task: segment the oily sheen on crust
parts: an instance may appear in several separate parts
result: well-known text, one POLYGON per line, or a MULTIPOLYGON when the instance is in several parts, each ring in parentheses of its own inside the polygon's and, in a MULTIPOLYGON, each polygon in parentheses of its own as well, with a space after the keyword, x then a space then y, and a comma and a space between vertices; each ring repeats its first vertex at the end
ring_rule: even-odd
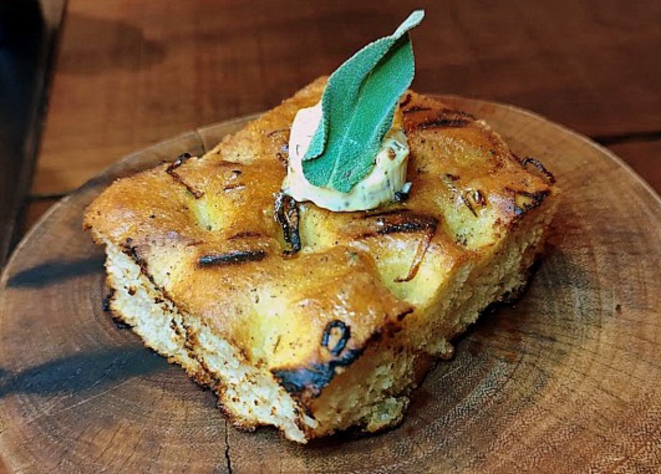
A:
POLYGON ((249 428, 264 424, 277 426, 288 439, 301 442, 356 425, 373 432, 401 421, 409 396, 434 357, 451 352, 450 340, 473 322, 485 307, 519 290, 525 282, 528 269, 540 251, 555 208, 557 191, 552 175, 533 157, 518 158, 485 122, 409 91, 399 103, 411 152, 407 178, 412 191, 397 202, 372 211, 334 213, 307 203, 280 202, 279 190, 286 170, 288 129, 298 109, 316 104, 325 85, 322 77, 220 144, 204 157, 173 157, 173 162, 113 183, 86 211, 85 223, 97 242, 107 247, 109 284, 116 292, 110 307, 144 339, 146 344, 184 366, 197 380, 217 391, 222 407, 237 425, 249 428))

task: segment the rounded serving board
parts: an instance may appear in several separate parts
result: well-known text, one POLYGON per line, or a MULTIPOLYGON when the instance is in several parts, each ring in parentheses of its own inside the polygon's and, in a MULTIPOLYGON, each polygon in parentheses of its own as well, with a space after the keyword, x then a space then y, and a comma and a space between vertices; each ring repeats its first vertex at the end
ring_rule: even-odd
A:
POLYGON ((216 407, 215 397, 192 382, 183 372, 149 350, 128 330, 118 327, 103 310, 104 286, 103 253, 80 228, 83 210, 111 181, 188 152, 201 155, 225 135, 242 127, 250 118, 238 119, 182 135, 125 158, 52 208, 18 246, 0 281, 0 455, 9 473, 130 473, 377 472, 500 473, 661 472, 661 202, 654 192, 614 155, 579 135, 515 107, 447 96, 448 103, 488 121, 520 157, 535 156, 554 172, 563 194, 547 253, 519 303, 486 315, 458 342, 454 360, 439 362, 415 394, 404 422, 397 428, 373 437, 347 433, 301 446, 282 440, 274 429, 262 428, 251 434, 235 430, 216 407))

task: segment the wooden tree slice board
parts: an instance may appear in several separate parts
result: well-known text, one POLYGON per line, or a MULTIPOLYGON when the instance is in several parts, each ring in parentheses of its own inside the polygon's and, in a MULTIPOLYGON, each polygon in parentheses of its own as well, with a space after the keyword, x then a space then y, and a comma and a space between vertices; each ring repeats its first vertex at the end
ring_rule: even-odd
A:
POLYGON ((508 106, 450 97, 452 104, 487 120, 520 156, 536 156, 555 172, 564 194, 547 255, 519 303, 483 317, 458 343, 454 360, 437 364, 415 395, 403 425, 380 435, 364 437, 346 433, 302 447, 282 440, 272 428, 246 434, 231 427, 215 405, 215 397, 189 380, 182 370, 144 348, 132 332, 117 327, 102 309, 104 290, 103 253, 80 228, 82 211, 114 178, 130 174, 187 151, 198 154, 216 144, 221 137, 243 126, 244 118, 192 132, 127 157, 57 205, 24 239, 6 268, 0 286, 0 453, 10 473, 103 472, 107 473, 318 472, 459 472, 492 473, 661 472, 661 202, 650 188, 609 152, 572 132, 522 110, 508 106))

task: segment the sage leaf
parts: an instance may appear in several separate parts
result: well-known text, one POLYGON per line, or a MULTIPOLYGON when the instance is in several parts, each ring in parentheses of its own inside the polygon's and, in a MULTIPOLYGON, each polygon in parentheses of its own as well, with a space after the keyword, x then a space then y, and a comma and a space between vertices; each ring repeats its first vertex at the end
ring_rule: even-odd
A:
POLYGON ((424 17, 424 11, 416 10, 398 28, 393 34, 370 43, 345 62, 330 76, 321 99, 322 117, 303 160, 303 171, 307 180, 315 186, 332 188, 346 194, 371 171, 385 135, 391 127, 396 106, 400 97, 410 87, 415 71, 414 57, 408 31, 419 24, 424 17))

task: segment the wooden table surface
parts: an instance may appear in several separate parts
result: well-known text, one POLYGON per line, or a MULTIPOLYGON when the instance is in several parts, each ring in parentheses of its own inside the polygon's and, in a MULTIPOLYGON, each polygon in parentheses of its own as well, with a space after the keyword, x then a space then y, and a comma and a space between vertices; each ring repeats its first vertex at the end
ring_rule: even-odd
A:
POLYGON ((417 65, 414 87, 417 91, 460 95, 508 103, 530 109, 596 140, 623 158, 660 193, 661 187, 661 3, 657 0, 554 0, 497 2, 473 0, 404 2, 400 0, 311 2, 288 0, 269 1, 187 0, 130 1, 122 0, 69 0, 65 18, 38 161, 27 209, 27 229, 50 205, 126 154, 193 128, 270 108, 319 75, 330 73, 347 57, 368 42, 393 30, 413 8, 426 8, 427 18, 413 34, 417 65))
MULTIPOLYGON (((172 0, 145 2, 117 0, 69 0, 39 160, 34 178, 28 220, 30 224, 60 196, 65 195, 126 154, 195 127, 268 109, 319 75, 328 74, 362 45, 392 30, 415 6, 400 1, 336 1, 332 2, 172 0)), ((417 64, 414 88, 423 92, 448 93, 508 103, 527 108, 599 141, 631 164, 657 191, 661 191, 661 27, 661 1, 563 0, 496 2, 466 0, 459 2, 419 2, 415 5, 426 9, 427 19, 413 33, 417 64)))

